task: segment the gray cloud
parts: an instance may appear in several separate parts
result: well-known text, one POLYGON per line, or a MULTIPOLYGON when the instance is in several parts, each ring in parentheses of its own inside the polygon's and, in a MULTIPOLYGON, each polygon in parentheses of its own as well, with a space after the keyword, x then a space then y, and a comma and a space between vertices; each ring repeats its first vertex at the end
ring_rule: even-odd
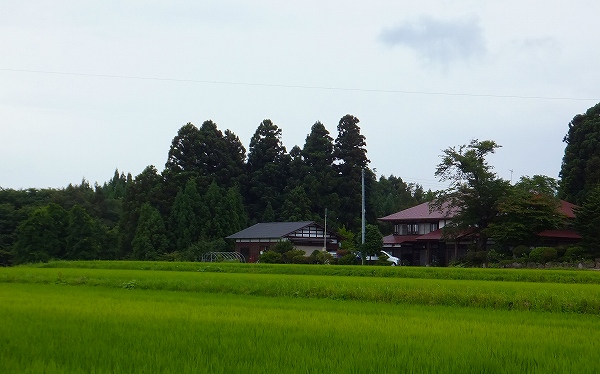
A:
POLYGON ((383 30, 379 38, 382 42, 390 46, 403 45, 412 49, 429 61, 445 64, 457 59, 467 60, 473 57, 485 55, 486 49, 483 32, 476 19, 463 19, 450 21, 437 19, 422 15, 416 22, 406 22, 396 27, 383 30))

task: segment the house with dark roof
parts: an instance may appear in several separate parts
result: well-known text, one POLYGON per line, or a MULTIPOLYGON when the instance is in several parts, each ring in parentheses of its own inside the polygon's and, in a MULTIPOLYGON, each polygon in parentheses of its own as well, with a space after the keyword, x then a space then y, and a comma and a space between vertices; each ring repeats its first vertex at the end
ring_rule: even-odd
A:
POLYGON ((267 250, 279 242, 287 240, 291 242, 296 249, 303 250, 308 256, 315 250, 321 250, 325 249, 330 252, 335 252, 339 248, 342 237, 328 230, 313 221, 302 221, 300 222, 281 222, 259 223, 245 229, 227 237, 227 239, 235 240, 235 251, 243 255, 247 262, 256 262, 260 254, 267 250))
MULTIPOLYGON (((390 222, 393 226, 393 234, 383 238, 383 247, 394 256, 400 258, 403 264, 425 266, 433 264, 446 265, 451 261, 465 256, 470 245, 474 243, 474 238, 469 231, 452 239, 444 238, 442 234, 444 226, 448 224, 459 210, 443 206, 438 210, 430 208, 429 203, 424 203, 378 219, 383 222, 390 222)), ((570 228, 560 230, 546 230, 539 233, 540 241, 543 245, 552 246, 577 243, 582 237, 570 228)), ((574 211, 575 205, 561 200, 559 210, 562 214, 572 220, 575 216, 574 211)))

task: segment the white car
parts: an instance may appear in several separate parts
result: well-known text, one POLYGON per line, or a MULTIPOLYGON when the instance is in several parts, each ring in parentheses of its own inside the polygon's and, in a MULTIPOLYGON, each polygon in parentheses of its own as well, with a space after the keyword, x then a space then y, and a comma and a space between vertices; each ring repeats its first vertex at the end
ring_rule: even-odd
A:
POLYGON ((385 251, 381 250, 380 252, 386 255, 387 257, 387 261, 391 262, 391 266, 399 266, 400 264, 400 259, 396 257, 385 251))

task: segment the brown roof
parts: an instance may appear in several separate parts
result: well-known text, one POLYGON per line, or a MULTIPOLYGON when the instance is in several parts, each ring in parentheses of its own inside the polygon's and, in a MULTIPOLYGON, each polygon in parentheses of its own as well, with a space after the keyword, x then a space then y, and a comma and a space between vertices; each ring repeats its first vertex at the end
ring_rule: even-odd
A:
POLYGON ((430 233, 422 235, 417 238, 417 240, 441 240, 442 236, 442 229, 437 229, 439 230, 431 231, 430 233))
POLYGON ((577 205, 568 202, 563 200, 561 200, 560 211, 569 218, 575 218, 575 216, 574 209, 578 207, 577 205))
POLYGON ((447 210, 445 205, 441 211, 435 210, 430 212, 429 201, 421 204, 384 217, 378 219, 381 221, 407 221, 412 220, 416 221, 431 220, 435 220, 451 218, 455 215, 456 210, 447 210))
POLYGON ((548 238, 553 238, 574 239, 579 239, 583 238, 576 232, 572 230, 545 230, 537 234, 540 236, 548 238))
POLYGON ((401 244, 405 242, 411 242, 416 240, 421 235, 388 235, 383 238, 383 241, 384 245, 389 244, 387 245, 394 244, 401 244))
MULTIPOLYGON (((447 209, 447 204, 442 207, 441 211, 436 210, 434 211, 430 211, 429 206, 429 202, 427 202, 398 212, 378 219, 381 221, 421 221, 445 219, 449 219, 453 218, 457 211, 457 209, 447 209)), ((559 211, 569 218, 575 218, 574 210, 577 206, 564 200, 560 200, 560 204, 559 211)))

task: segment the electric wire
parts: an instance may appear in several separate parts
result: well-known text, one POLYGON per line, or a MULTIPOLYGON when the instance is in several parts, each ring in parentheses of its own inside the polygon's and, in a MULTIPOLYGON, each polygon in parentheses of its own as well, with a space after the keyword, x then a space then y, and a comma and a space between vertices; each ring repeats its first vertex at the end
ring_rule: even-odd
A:
POLYGON ((260 87, 298 89, 324 90, 337 91, 376 93, 385 93, 415 95, 452 96, 466 97, 485 98, 519 99, 536 100, 552 100, 575 101, 600 101, 598 98, 587 98, 543 96, 509 95, 493 94, 465 93, 457 92, 427 91, 392 89, 378 89, 347 87, 331 87, 311 85, 277 84, 250 82, 244 82, 213 80, 186 79, 151 77, 121 75, 86 73, 68 72, 4 68, 0 68, 0 71, 25 73, 46 74, 101 78, 143 80, 156 81, 207 84, 260 87))

